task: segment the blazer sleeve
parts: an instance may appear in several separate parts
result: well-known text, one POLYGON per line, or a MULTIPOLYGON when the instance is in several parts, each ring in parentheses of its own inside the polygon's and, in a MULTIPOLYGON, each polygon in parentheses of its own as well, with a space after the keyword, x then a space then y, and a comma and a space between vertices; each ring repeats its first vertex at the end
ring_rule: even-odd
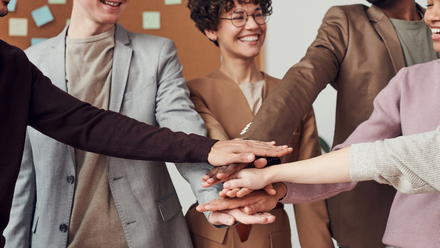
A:
POLYGON ((190 100, 194 103, 195 109, 200 115, 206 125, 208 133, 208 137, 213 139, 220 140, 228 140, 230 139, 226 133, 225 129, 217 119, 213 112, 206 106, 206 105, 199 96, 191 94, 190 100))
POLYGON ((302 119, 311 108, 313 102, 321 91, 329 84, 333 84, 337 79, 340 66, 345 56, 348 44, 348 31, 349 25, 347 16, 343 9, 339 7, 332 7, 326 14, 320 27, 316 38, 301 61, 290 68, 284 77, 263 103, 247 132, 241 136, 246 138, 267 141, 273 140, 280 144, 287 144, 288 138, 299 125, 302 119))
MULTIPOLYGON (((406 82, 406 69, 402 69, 377 96, 374 101, 374 110, 370 118, 357 127, 355 131, 351 134, 343 144, 335 146, 333 150, 337 150, 357 143, 370 142, 398 137, 402 134, 400 112, 401 88, 402 84, 406 82)), ((288 190, 287 197, 282 200, 284 201, 303 202, 321 199, 325 199, 344 191, 350 190, 356 186, 357 182, 350 182, 346 183, 324 184, 301 184, 287 183, 288 190)))
MULTIPOLYGON (((186 133, 191 133, 206 136, 206 128, 202 119, 198 113, 194 110, 194 106, 189 97, 189 91, 182 73, 182 66, 177 56, 177 50, 173 41, 167 39, 161 48, 158 74, 157 78, 158 82, 158 87, 156 97, 156 119, 161 127, 167 127, 174 131, 180 131, 186 133)), ((193 192, 199 203, 203 204, 218 197, 218 194, 221 189, 221 185, 204 189, 201 184, 201 177, 210 171, 213 167, 207 163, 195 163, 191 164, 185 163, 176 164, 177 169, 186 181, 190 183, 193 192)))
MULTIPOLYGON (((332 248, 334 247, 329 228, 330 221, 325 200, 319 200, 315 202, 294 204, 294 210, 296 223, 300 245, 305 248, 319 247, 326 248, 332 248)), ((319 142, 314 112, 312 108, 306 115, 301 122, 301 132, 298 156, 298 160, 302 160, 312 158, 321 155, 321 150, 319 142)))
POLYGON ((10 215, 10 220, 4 232, 6 240, 5 248, 26 248, 31 247, 30 239, 31 235, 34 212, 36 200, 36 182, 32 151, 28 134, 26 134, 25 146, 21 165, 14 192, 13 200, 10 215))

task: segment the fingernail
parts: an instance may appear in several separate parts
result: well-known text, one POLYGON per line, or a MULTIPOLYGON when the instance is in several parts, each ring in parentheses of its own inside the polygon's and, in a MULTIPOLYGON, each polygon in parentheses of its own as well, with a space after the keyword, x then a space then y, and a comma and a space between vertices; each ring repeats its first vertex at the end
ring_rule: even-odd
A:
POLYGON ((247 156, 247 160, 251 161, 253 158, 251 154, 248 154, 247 156))
POLYGON ((227 220, 227 224, 230 225, 234 224, 233 223, 233 220, 230 216, 227 220))
POLYGON ((229 189, 230 184, 227 182, 226 181, 223 185, 224 188, 229 189))

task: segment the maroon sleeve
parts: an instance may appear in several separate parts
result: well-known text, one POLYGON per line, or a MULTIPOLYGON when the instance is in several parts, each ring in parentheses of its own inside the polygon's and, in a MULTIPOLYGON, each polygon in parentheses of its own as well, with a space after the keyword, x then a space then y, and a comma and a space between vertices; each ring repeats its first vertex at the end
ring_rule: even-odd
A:
POLYGON ((192 134, 188 135, 181 132, 173 132, 166 128, 160 128, 142 123, 117 113, 98 109, 71 96, 51 84, 50 80, 41 73, 34 65, 30 63, 33 77, 33 82, 28 124, 43 133, 59 141, 80 149, 110 156, 135 159, 175 162, 207 162, 208 153, 216 141, 208 138, 192 134))

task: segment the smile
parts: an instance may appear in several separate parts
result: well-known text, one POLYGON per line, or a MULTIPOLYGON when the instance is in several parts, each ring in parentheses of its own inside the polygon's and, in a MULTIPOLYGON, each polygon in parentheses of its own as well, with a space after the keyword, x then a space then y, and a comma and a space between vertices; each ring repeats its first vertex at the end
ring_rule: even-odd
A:
POLYGON ((246 36, 238 39, 241 41, 244 42, 251 42, 258 41, 258 35, 253 35, 251 36, 246 36))
POLYGON ((118 2, 120 3, 114 2, 113 2, 101 0, 101 2, 105 4, 113 7, 117 7, 123 3, 118 2))
POLYGON ((440 28, 433 28, 431 29, 432 33, 433 34, 440 34, 440 28))

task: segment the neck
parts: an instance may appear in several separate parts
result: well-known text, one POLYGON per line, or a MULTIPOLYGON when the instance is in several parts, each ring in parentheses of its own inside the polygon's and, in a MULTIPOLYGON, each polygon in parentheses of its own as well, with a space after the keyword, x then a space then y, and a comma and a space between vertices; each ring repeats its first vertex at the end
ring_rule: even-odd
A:
POLYGON ((374 5, 379 8, 390 18, 408 21, 417 21, 421 20, 421 18, 417 10, 417 6, 414 0, 395 0, 393 1, 385 1, 381 3, 374 5))
POLYGON ((224 58, 221 64, 219 69, 234 81, 238 84, 251 83, 259 82, 264 79, 256 64, 255 58, 247 60, 230 59, 224 58))
POLYGON ((75 10, 72 11, 71 19, 67 35, 71 38, 85 38, 95 36, 103 33, 107 31, 112 28, 115 24, 111 23, 112 24, 101 24, 87 18, 79 14, 76 14, 75 10))

